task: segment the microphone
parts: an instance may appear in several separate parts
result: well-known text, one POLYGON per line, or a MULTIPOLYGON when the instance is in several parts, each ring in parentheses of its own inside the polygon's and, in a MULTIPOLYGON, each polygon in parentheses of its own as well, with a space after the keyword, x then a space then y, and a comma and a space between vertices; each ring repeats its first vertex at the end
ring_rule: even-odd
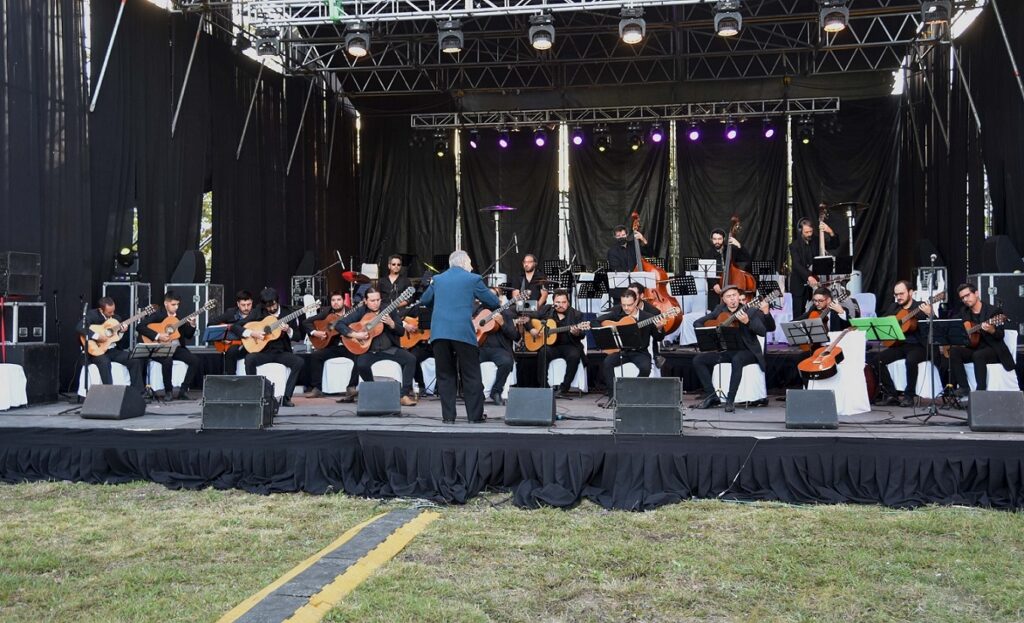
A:
POLYGON ((515 247, 515 253, 519 255, 518 238, 517 234, 514 234, 513 239, 513 240, 515 247))
POLYGON ((933 254, 930 255, 930 259, 933 264, 937 259, 937 255, 933 253, 933 254))
POLYGON ((336 255, 338 259, 343 271, 347 270, 346 266, 340 254, 340 251, 336 250, 336 255))

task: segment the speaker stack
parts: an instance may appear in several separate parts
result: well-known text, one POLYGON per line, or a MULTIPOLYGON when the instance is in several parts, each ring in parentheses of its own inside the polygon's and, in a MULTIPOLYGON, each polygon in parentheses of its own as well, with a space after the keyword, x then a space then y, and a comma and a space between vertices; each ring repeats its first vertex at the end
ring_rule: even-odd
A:
POLYGON ((683 408, 682 403, 683 388, 681 379, 676 377, 663 378, 615 378, 615 392, 616 403, 613 432, 617 434, 678 435, 682 433, 683 408))

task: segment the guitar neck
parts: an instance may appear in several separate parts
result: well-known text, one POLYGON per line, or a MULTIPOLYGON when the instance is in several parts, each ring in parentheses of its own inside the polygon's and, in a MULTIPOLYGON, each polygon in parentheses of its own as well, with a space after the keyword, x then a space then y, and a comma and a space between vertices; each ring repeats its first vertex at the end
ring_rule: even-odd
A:
POLYGON ((637 323, 637 328, 642 328, 661 321, 667 318, 670 315, 666 312, 641 321, 637 323))
POLYGON ((306 312, 305 308, 295 311, 279 319, 273 323, 270 327, 271 331, 275 330, 289 323, 296 318, 306 312))
POLYGON ((857 330, 851 326, 850 328, 844 329, 828 346, 824 354, 830 353, 837 347, 840 342, 846 335, 852 331, 857 330))

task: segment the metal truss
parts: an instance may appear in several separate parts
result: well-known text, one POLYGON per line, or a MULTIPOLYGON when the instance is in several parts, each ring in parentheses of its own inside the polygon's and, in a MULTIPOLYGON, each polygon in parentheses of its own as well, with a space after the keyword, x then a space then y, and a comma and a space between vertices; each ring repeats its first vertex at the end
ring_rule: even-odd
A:
POLYGON ((804 116, 837 113, 840 107, 840 98, 805 98, 801 99, 693 103, 675 105, 589 108, 425 114, 410 115, 410 127, 421 130, 432 130, 456 128, 502 129, 531 128, 564 122, 570 125, 588 125, 606 123, 650 122, 674 120, 732 120, 757 119, 787 115, 804 116))

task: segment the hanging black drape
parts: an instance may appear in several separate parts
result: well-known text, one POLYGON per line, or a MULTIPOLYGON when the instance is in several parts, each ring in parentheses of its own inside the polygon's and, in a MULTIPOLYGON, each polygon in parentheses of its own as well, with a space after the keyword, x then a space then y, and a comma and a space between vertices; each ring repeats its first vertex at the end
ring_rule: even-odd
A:
POLYGON ((89 162, 85 112, 87 104, 83 73, 81 0, 55 0, 47 3, 30 0, 10 0, 0 4, 0 23, 5 37, 0 47, 0 245, 0 249, 41 254, 43 300, 52 303, 54 292, 60 304, 48 308, 48 341, 57 342, 55 319, 61 322, 61 377, 66 381, 72 372, 78 351, 71 337, 81 312, 78 295, 89 296, 95 252, 102 244, 92 236, 88 166, 89 162))
POLYGON ((462 245, 472 258, 477 271, 484 271, 494 260, 494 226, 493 213, 481 209, 499 204, 514 207, 515 211, 501 212, 500 231, 502 251, 511 243, 513 234, 518 234, 519 254, 510 252, 501 263, 500 270, 510 276, 521 272, 521 255, 534 253, 540 262, 557 259, 557 191, 557 151, 552 140, 544 149, 536 149, 528 133, 513 133, 511 146, 507 149, 499 149, 489 136, 477 150, 467 149, 463 150, 461 176, 462 204, 462 245))
MULTIPOLYGON (((863 290, 880 295, 887 292, 897 277, 896 256, 897 243, 898 195, 895 185, 899 148, 899 103, 897 98, 844 101, 838 116, 839 126, 833 133, 820 120, 813 140, 805 146, 793 136, 793 224, 805 217, 816 218, 816 208, 821 201, 830 204, 850 201, 867 203, 871 207, 857 215, 854 243, 855 267, 863 273, 863 290)), ((843 249, 849 248, 841 215, 831 215, 828 223, 844 234, 843 249)))
MULTIPOLYGON (((362 154, 360 179, 361 227, 360 255, 367 261, 381 263, 389 254, 400 253, 416 255, 420 261, 432 262, 435 254, 449 254, 454 248, 455 237, 456 201, 454 158, 450 151, 443 157, 437 157, 431 141, 415 140, 413 131, 407 123, 392 118, 365 117, 362 124, 361 135, 362 154)), ((409 268, 416 275, 423 267, 418 266, 409 268)))
POLYGON ((592 134, 587 136, 589 143, 579 148, 570 147, 569 160, 570 186, 569 199, 570 221, 570 252, 577 254, 579 262, 594 269, 597 260, 604 259, 612 238, 612 229, 618 225, 630 226, 630 214, 636 211, 640 217, 640 229, 649 242, 647 251, 650 256, 665 257, 668 253, 668 148, 667 139, 660 144, 648 143, 635 152, 628 145, 628 129, 623 126, 609 127, 610 146, 603 154, 594 147, 592 134))
POLYGON ((772 140, 763 139, 759 122, 756 127, 745 123, 735 141, 727 141, 719 130, 707 131, 700 142, 680 140, 678 152, 681 242, 680 248, 682 257, 699 257, 710 245, 710 231, 716 228, 729 229, 731 215, 740 217, 741 228, 736 237, 756 260, 770 260, 781 266, 788 238, 784 225, 786 218, 786 161, 785 142, 781 132, 772 140))

